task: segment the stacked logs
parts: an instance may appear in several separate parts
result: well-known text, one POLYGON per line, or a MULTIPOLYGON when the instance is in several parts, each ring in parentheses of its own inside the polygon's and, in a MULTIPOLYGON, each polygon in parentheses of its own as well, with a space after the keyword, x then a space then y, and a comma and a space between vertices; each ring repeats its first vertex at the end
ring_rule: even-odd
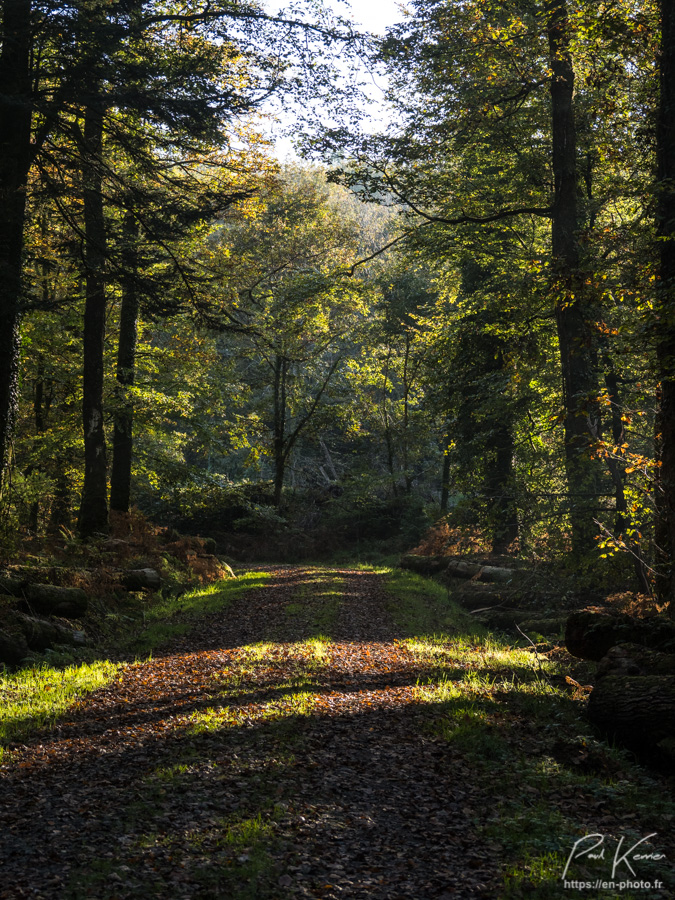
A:
POLYGON ((566 645, 569 652, 580 658, 598 661, 597 681, 589 699, 588 714, 591 721, 606 735, 637 751, 660 754, 675 759, 675 622, 660 616, 642 619, 587 610, 572 613, 568 619, 566 631, 566 645))
MULTIPOLYGON (((28 577, 10 572, 0 575, 0 601, 4 598, 7 602, 0 629, 0 663, 12 667, 17 666, 33 652, 42 652, 46 649, 61 645, 75 646, 87 643, 85 632, 45 617, 59 617, 66 620, 81 619, 87 613, 89 598, 84 589, 34 582, 28 577)), ((161 582, 159 572, 150 568, 131 570, 124 570, 114 573, 116 581, 128 591, 153 591, 159 589, 161 582)))

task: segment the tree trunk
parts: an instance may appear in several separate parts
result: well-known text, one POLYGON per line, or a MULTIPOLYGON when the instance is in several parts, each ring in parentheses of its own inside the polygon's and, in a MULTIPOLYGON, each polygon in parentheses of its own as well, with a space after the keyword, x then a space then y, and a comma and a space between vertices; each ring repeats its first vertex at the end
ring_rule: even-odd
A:
POLYGON ((565 464, 570 504, 573 554, 582 555, 592 549, 596 532, 593 516, 598 490, 589 454, 590 446, 598 431, 597 377, 592 338, 584 307, 578 236, 577 169, 576 157, 577 147, 573 100, 574 92, 574 73, 570 49, 570 31, 566 0, 548 0, 546 8, 551 70, 552 154, 555 193, 552 220, 552 263, 557 292, 555 312, 560 352, 564 404, 565 464))
POLYGON ((286 390, 287 360, 278 354, 275 359, 274 376, 274 426, 273 447, 275 472, 274 483, 274 503, 276 510, 280 508, 282 495, 286 461, 285 447, 286 427, 286 390))
MULTIPOLYGON (((513 464, 514 446, 512 416, 509 406, 495 414, 500 416, 494 431, 494 457, 489 460, 486 482, 487 491, 491 506, 490 515, 493 527, 492 554, 499 555, 507 553, 509 546, 518 538, 518 515, 513 493, 514 489, 513 464)), ((492 366, 495 372, 502 372, 504 368, 504 352, 499 348, 494 356, 492 366)))
POLYGON ((661 389, 660 422, 661 466, 660 473, 661 507, 665 522, 666 545, 663 549, 666 553, 668 569, 665 594, 669 602, 670 615, 675 618, 675 0, 661 0, 660 4, 662 32, 660 66, 660 100, 657 127, 658 187, 657 234, 660 257, 658 312, 658 338, 657 352, 661 389))
POLYGON ((448 511, 449 499, 450 462, 450 456, 449 451, 451 442, 451 438, 449 432, 444 436, 444 443, 443 441, 444 450, 442 471, 441 492, 440 507, 441 513, 445 515, 448 511))
POLYGON ((55 460, 57 469, 56 483, 53 502, 51 510, 48 528, 49 533, 56 535, 60 533, 62 529, 69 529, 71 525, 71 485, 67 470, 69 462, 64 458, 55 460))
POLYGON ((107 464, 103 414, 103 373, 106 303, 104 267, 105 263, 105 227, 102 188, 101 159, 103 131, 103 101, 98 97, 93 97, 86 109, 84 123, 84 193, 86 296, 84 320, 83 413, 85 462, 84 483, 78 521, 78 529, 81 537, 86 538, 96 533, 108 533, 107 483, 107 464))
POLYGON ((274 463, 274 505, 278 510, 281 505, 281 496, 284 486, 284 472, 286 465, 286 461, 284 457, 284 439, 286 435, 286 360, 277 355, 274 361, 274 432, 273 441, 274 463))
POLYGON ((387 405, 387 386, 389 379, 389 368, 392 351, 389 346, 383 375, 382 398, 382 417, 387 458, 387 465, 391 480, 392 496, 398 497, 398 487, 395 466, 392 430, 387 405))
MULTIPOLYGON (((33 406, 35 430, 36 436, 42 435, 46 429, 48 416, 51 400, 49 394, 45 395, 45 388, 44 367, 42 358, 40 356, 37 367, 37 376, 34 389, 33 406)), ((39 529, 39 523, 40 503, 37 498, 31 505, 29 512, 28 531, 37 536, 39 529)), ((35 469, 32 464, 26 471, 27 475, 35 469)))
POLYGON ((31 136, 31 87, 30 64, 31 42, 31 0, 6 0, 3 4, 2 49, 0 56, 0 362, 0 490, 7 470, 12 432, 18 398, 19 340, 22 282, 22 265, 27 178, 32 159, 31 136))
POLYGON ((491 499, 491 517, 494 524, 493 529, 492 554, 504 555, 518 536, 518 519, 516 506, 513 496, 513 460, 514 446, 512 430, 509 423, 502 422, 498 427, 495 435, 496 451, 489 475, 489 488, 491 499))
POLYGON ((138 252, 138 225, 133 211, 129 211, 125 219, 123 256, 122 261, 124 270, 116 376, 117 380, 116 407, 114 418, 113 457, 111 477, 110 506, 112 510, 127 513, 130 507, 131 473, 133 446, 133 405, 128 398, 128 388, 134 385, 137 342, 137 327, 139 308, 139 300, 137 286, 138 252))

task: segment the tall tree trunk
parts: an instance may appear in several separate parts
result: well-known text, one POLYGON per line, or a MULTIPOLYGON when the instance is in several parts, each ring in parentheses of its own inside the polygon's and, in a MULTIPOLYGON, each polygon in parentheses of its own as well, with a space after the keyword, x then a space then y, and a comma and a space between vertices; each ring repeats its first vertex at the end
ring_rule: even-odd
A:
POLYGON ((279 510, 281 503, 286 461, 286 392, 287 360, 278 354, 275 359, 274 372, 274 422, 273 451, 275 472, 274 483, 274 505, 279 510))
POLYGON ((499 423, 494 436, 496 447, 494 460, 491 465, 488 476, 488 490, 491 501, 491 517, 494 524, 493 530, 492 553, 499 555, 506 553, 509 547, 518 538, 518 515, 513 493, 513 465, 514 443, 511 421, 499 423))
MULTIPOLYGON (((614 528, 616 535, 624 540, 632 559, 639 589, 645 593, 652 593, 646 569, 639 544, 629 533, 631 523, 625 489, 626 468, 624 464, 610 454, 607 458, 608 469, 615 488, 615 508, 616 512, 614 528)), ((613 444, 619 448, 624 441, 625 431, 620 408, 619 379, 611 363, 607 361, 609 368, 605 376, 605 383, 611 406, 611 423, 613 444)))
MULTIPOLYGON (((35 384, 33 407, 36 438, 42 435, 46 429, 51 401, 50 394, 45 395, 45 387, 44 364, 40 356, 37 367, 37 376, 35 384)), ((31 505, 29 513, 28 530, 33 534, 38 534, 40 503, 37 499, 31 505)), ((26 471, 27 475, 35 469, 32 463, 26 471)))
POLYGON ((84 320, 83 415, 85 460, 84 483, 78 520, 78 531, 84 539, 96 533, 106 533, 108 529, 106 444, 103 417, 103 371, 106 303, 105 282, 105 227, 102 188, 101 159, 103 131, 103 101, 98 97, 93 97, 86 109, 84 123, 84 189, 83 194, 85 230, 85 290, 86 294, 84 320))
POLYGON ((2 49, 0 56, 0 491, 8 463, 9 449, 18 397, 20 302, 22 287, 22 264, 27 178, 32 159, 31 136, 31 86, 30 65, 31 43, 31 0, 6 0, 3 4, 2 49))
POLYGON ((442 471, 441 492, 440 508, 442 514, 446 514, 448 510, 449 500, 450 461, 450 456, 449 452, 451 441, 451 437, 449 431, 444 435, 444 450, 442 471))
POLYGON ((114 418, 113 454, 111 477, 110 506, 112 510, 127 513, 130 507, 131 473, 133 446, 133 406, 128 397, 128 388, 134 385, 137 342, 137 328, 139 308, 139 299, 137 285, 138 255, 138 224, 132 210, 125 216, 123 258, 124 275, 122 298, 116 376, 117 380, 116 407, 114 418))
POLYGON ((660 101, 657 128, 658 179, 659 183, 657 218, 657 231, 660 254, 658 313, 658 343, 657 350, 661 390, 659 417, 661 427, 660 444, 660 471, 661 507, 664 519, 665 551, 669 568, 665 581, 670 614, 675 618, 675 0, 661 0, 660 4, 662 32, 660 66, 660 101))
POLYGON ((410 333, 406 330, 405 340, 406 344, 405 349, 403 375, 403 412, 401 452, 405 494, 410 496, 412 489, 413 480, 409 470, 410 463, 409 456, 409 412, 411 385, 409 369, 410 355, 410 333))
POLYGON ((570 49, 570 30, 566 0, 548 0, 546 6, 551 71, 552 157, 555 191, 552 221, 552 255, 557 294, 555 314, 559 341, 564 401, 565 463, 570 505, 573 553, 580 556, 593 547, 596 530, 593 519, 598 490, 588 450, 598 431, 597 375, 592 335, 584 305, 578 236, 577 173, 576 153, 577 147, 573 100, 574 90, 574 73, 570 49))

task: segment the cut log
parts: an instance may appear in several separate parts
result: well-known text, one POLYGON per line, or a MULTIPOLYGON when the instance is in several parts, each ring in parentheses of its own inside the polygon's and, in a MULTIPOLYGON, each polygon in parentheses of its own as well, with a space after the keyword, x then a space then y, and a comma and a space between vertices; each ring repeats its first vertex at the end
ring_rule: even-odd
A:
POLYGON ((450 560, 444 572, 445 575, 450 575, 461 578, 474 578, 479 581, 504 583, 509 582, 513 579, 516 570, 469 562, 462 560, 450 560))
POLYGON ((25 658, 29 650, 28 645, 23 633, 0 630, 0 663, 13 667, 19 665, 21 661, 25 658))
POLYGON ((66 618, 77 618, 82 616, 86 613, 88 605, 88 597, 85 591, 78 588, 69 588, 49 585, 27 584, 23 593, 31 608, 43 614, 62 616, 66 618))
POLYGON ((592 691, 588 705, 588 715, 592 723, 605 734, 636 750, 652 750, 661 742, 675 737, 675 676, 643 675, 610 675, 600 680, 592 691))
POLYGON ((518 623, 525 633, 534 632, 546 636, 556 636, 562 633, 566 625, 567 617, 563 616, 557 617, 543 617, 540 615, 518 623))
POLYGON ((479 581, 505 583, 513 579, 516 570, 481 564, 464 560, 440 556, 422 556, 414 554, 407 554, 401 558, 401 567, 429 576, 442 574, 462 578, 474 578, 479 581))
POLYGON ((605 656, 610 649, 620 643, 632 643, 666 652, 675 652, 675 622, 660 616, 639 619, 626 615, 612 615, 585 610, 572 613, 568 618, 565 635, 566 647, 571 654, 580 658, 599 661, 605 656))
POLYGON ((27 584, 26 580, 18 577, 2 574, 4 575, 0 575, 0 594, 16 597, 23 597, 23 592, 27 584))
POLYGON ((675 654, 663 653, 630 642, 612 647, 598 665, 597 678, 601 679, 610 675, 675 675, 675 654))
POLYGON ((31 609, 44 614, 62 616, 68 618, 78 618, 86 613, 88 605, 88 597, 85 591, 79 588, 73 588, 44 584, 32 584, 25 579, 3 575, 0 579, 0 594, 5 594, 26 600, 31 609))
POLYGON ((452 592, 451 598, 465 608, 470 611, 478 610, 490 607, 497 607, 503 609, 508 608, 513 605, 513 600, 498 592, 491 592, 480 590, 467 590, 461 589, 452 592))
POLYGON ((81 631, 75 631, 57 623, 16 613, 16 619, 28 646, 32 650, 41 651, 59 644, 76 645, 82 645, 86 643, 85 633, 81 631))
POLYGON ((438 556, 423 556, 415 554, 408 554, 402 557, 400 565, 402 568, 410 570, 426 576, 430 576, 439 574, 446 569, 449 561, 448 557, 438 556))
POLYGON ((155 569, 149 568, 142 568, 144 569, 130 570, 118 573, 119 579, 126 589, 130 591, 138 591, 142 590, 149 591, 155 591, 159 589, 161 585, 161 578, 159 574, 155 569))
POLYGON ((537 610, 527 609, 507 609, 495 606, 490 608, 477 610, 472 613, 478 620, 487 625, 499 628, 511 629, 527 620, 530 620, 539 613, 537 610))

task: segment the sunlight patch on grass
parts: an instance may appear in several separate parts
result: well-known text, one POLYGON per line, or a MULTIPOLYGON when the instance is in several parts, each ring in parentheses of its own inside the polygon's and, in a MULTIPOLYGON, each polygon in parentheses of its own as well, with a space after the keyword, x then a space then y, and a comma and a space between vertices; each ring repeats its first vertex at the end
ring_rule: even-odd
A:
POLYGON ((317 699, 315 693, 304 691, 287 694, 283 698, 263 703, 257 703, 242 707, 211 707, 203 712, 195 713, 189 717, 190 731, 196 733, 229 728, 249 727, 258 722, 274 721, 311 714, 317 699))
POLYGON ((260 641, 258 643, 244 646, 240 651, 238 660, 242 663, 249 663, 264 662, 268 660, 272 655, 276 645, 267 641, 260 641))
POLYGON ((525 896, 541 900, 547 900, 561 893, 561 875, 565 866, 566 858, 564 852, 550 852, 537 856, 526 856, 519 864, 507 866, 504 876, 504 898, 519 898, 525 896))
POLYGON ((329 637, 320 634, 315 637, 311 638, 299 643, 297 647, 306 649, 308 658, 312 661, 323 665, 327 665, 329 660, 329 651, 331 640, 329 637))
POLYGON ((169 783, 185 775, 190 771, 190 767, 185 764, 177 764, 170 766, 165 766, 157 768, 152 774, 153 778, 161 782, 165 782, 169 783))
POLYGON ((251 846, 263 840, 272 836, 273 832, 269 822, 263 820, 262 816, 259 812, 257 816, 239 821, 233 824, 227 828, 224 838, 225 843, 241 847, 251 846))
POLYGON ((0 759, 6 744, 26 738, 30 732, 53 723, 56 718, 74 704, 80 696, 103 687, 113 679, 120 668, 119 664, 104 660, 98 662, 73 665, 61 670, 45 665, 38 668, 20 670, 16 673, 0 676, 0 759))

